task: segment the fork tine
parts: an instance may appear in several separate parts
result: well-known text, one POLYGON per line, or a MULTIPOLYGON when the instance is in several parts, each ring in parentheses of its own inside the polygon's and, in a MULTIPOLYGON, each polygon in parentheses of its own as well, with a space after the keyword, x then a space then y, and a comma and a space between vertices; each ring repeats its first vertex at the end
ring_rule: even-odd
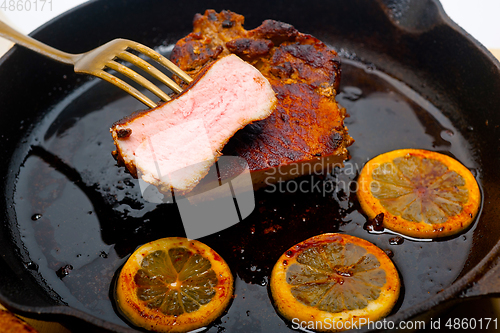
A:
POLYGON ((125 91, 137 99, 151 108, 156 108, 157 104, 133 87, 127 83, 103 70, 99 70, 97 71, 93 71, 91 74, 101 78, 112 84, 125 91))
POLYGON ((164 92, 148 80, 143 77, 136 72, 125 66, 115 61, 110 61, 106 63, 106 66, 117 71, 118 72, 123 74, 135 81, 152 92, 164 101, 168 101, 172 99, 164 92))
POLYGON ((192 82, 193 80, 189 75, 184 72, 178 67, 166 58, 157 52, 150 48, 135 42, 129 43, 129 47, 146 55, 164 66, 179 77, 188 84, 192 82))
POLYGON ((166 75, 147 62, 140 58, 129 52, 124 51, 116 55, 117 57, 130 63, 142 69, 147 72, 160 81, 169 87, 177 93, 182 93, 182 88, 176 83, 166 75))

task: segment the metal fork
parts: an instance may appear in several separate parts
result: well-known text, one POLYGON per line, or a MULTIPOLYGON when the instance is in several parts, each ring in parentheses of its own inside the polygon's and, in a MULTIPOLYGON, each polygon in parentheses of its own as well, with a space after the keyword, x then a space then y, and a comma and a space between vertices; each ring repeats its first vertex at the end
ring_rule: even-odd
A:
POLYGON ((105 71, 106 68, 112 69, 128 77, 147 89, 164 101, 168 101, 172 99, 164 92, 148 80, 133 70, 117 62, 116 59, 121 59, 137 66, 170 88, 177 93, 182 92, 182 88, 170 78, 152 65, 127 50, 131 49, 143 54, 159 63, 187 83, 191 82, 192 78, 171 62, 166 58, 152 49, 136 42, 123 39, 115 39, 95 49, 85 53, 77 54, 66 53, 44 44, 32 38, 20 33, 5 23, 0 20, 0 36, 48 57, 61 62, 74 65, 74 72, 79 73, 91 74, 103 79, 122 89, 149 107, 154 108, 157 104, 129 84, 117 77, 105 71))

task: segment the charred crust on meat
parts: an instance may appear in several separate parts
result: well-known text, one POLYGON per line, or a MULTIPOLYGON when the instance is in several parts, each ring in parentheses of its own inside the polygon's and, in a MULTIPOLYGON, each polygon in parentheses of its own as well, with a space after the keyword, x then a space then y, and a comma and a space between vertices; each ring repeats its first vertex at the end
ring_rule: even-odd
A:
POLYGON ((293 56, 306 62, 307 64, 316 68, 320 68, 324 66, 324 60, 321 54, 317 52, 313 45, 307 45, 293 44, 291 45, 287 45, 282 48, 283 52, 289 53, 293 56))
POLYGON ((121 155, 119 151, 119 149, 112 151, 112 153, 111 153, 113 157, 117 163, 117 166, 123 167, 127 167, 125 168, 126 172, 127 172, 131 174, 135 177, 137 177, 136 174, 136 169, 134 168, 129 169, 126 164, 121 155))
POLYGON ((199 13, 196 13, 193 19, 193 25, 196 25, 197 23, 197 21, 202 20, 204 17, 205 16, 199 13))
POLYGON ((212 58, 215 60, 216 60, 218 56, 222 53, 224 49, 223 47, 219 45, 219 46, 216 47, 212 50, 213 52, 212 58))
POLYGON ((117 133, 117 137, 120 139, 124 139, 130 137, 131 133, 132 135, 132 130, 128 128, 124 128, 122 129, 118 129, 116 133, 117 133))
POLYGON ((231 28, 234 24, 234 22, 230 20, 224 20, 222 23, 222 27, 228 29, 226 28, 231 28))
POLYGON ((217 15, 216 17, 215 12, 211 12, 208 14, 208 18, 212 21, 216 21, 217 19, 217 15))
POLYGON ((145 110, 142 110, 136 111, 129 115, 119 120, 114 123, 111 129, 111 132, 115 131, 116 133, 118 125, 119 126, 123 126, 127 124, 130 121, 150 111, 149 109, 145 110))
POLYGON ((200 40, 204 38, 203 37, 201 33, 197 32, 198 33, 193 33, 192 36, 193 40, 194 39, 200 40))
POLYGON ((223 155, 238 155, 241 151, 241 147, 245 147, 248 146, 250 142, 255 141, 263 132, 263 127, 264 123, 262 121, 258 121, 253 123, 249 124, 242 129, 235 133, 235 134, 227 143, 222 152, 223 155))
POLYGON ((271 39, 275 45, 279 45, 286 41, 294 41, 299 34, 299 32, 291 25, 283 22, 272 20, 265 20, 262 25, 257 28, 253 31, 253 35, 258 38, 271 39))
POLYGON ((234 39, 226 43, 226 47, 230 52, 235 54, 245 60, 251 60, 257 57, 264 56, 268 54, 270 50, 274 45, 272 41, 264 39, 238 38, 239 39, 234 39))
POLYGON ((331 138, 331 143, 333 148, 336 149, 343 145, 342 144, 344 140, 342 135, 338 132, 334 132, 336 133, 332 133, 331 138))
POLYGON ((290 63, 291 62, 285 62, 280 65, 276 66, 272 66, 269 71, 275 76, 282 79, 291 77, 294 72, 294 69, 290 63))

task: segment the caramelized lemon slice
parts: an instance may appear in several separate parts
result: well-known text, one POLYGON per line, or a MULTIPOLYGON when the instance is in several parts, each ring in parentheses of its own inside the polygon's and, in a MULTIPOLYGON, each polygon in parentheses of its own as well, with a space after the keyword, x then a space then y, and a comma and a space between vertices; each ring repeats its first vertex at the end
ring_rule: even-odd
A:
POLYGON ((0 332, 5 333, 37 333, 39 332, 27 323, 22 320, 9 311, 3 310, 3 308, 0 304, 0 332))
POLYGON ((384 214, 383 225, 389 229, 412 237, 431 238, 450 236, 463 230, 469 226, 477 214, 480 203, 480 192, 476 180, 469 170, 456 160, 448 156, 427 150, 403 149, 389 152, 378 156, 368 162, 364 167, 359 177, 359 185, 358 198, 362 208, 370 219, 381 213, 384 214))
POLYGON ((121 312, 135 325, 150 330, 161 332, 185 332, 208 325, 223 313, 233 295, 233 277, 227 264, 216 252, 206 245, 200 242, 183 238, 164 238, 144 245, 138 249, 131 255, 122 269, 117 281, 116 292, 116 303, 121 312))
POLYGON ((270 286, 275 305, 279 313, 296 325, 319 331, 343 331, 381 319, 389 313, 397 301, 400 290, 400 280, 396 269, 392 262, 383 251, 368 241, 348 235, 331 233, 313 237, 292 247, 281 256, 272 271, 270 286))

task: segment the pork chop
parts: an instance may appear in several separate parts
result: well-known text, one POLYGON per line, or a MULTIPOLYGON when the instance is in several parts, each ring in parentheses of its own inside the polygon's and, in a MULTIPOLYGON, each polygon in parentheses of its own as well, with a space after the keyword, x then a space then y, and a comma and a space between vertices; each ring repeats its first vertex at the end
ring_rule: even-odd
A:
POLYGON ((183 70, 196 77, 204 66, 222 57, 234 53, 257 68, 268 79, 277 95, 278 103, 275 111, 267 118, 247 126, 236 133, 223 150, 224 154, 240 156, 246 160, 252 173, 252 178, 256 188, 327 168, 331 171, 334 166, 340 166, 349 156, 346 148, 354 142, 344 125, 345 109, 338 105, 335 100, 340 80, 340 64, 337 54, 318 39, 298 31, 292 25, 272 20, 266 20, 256 29, 247 31, 243 27, 244 17, 229 11, 216 12, 208 9, 204 15, 196 14, 193 25, 193 32, 177 42, 171 54, 171 60, 183 70))

